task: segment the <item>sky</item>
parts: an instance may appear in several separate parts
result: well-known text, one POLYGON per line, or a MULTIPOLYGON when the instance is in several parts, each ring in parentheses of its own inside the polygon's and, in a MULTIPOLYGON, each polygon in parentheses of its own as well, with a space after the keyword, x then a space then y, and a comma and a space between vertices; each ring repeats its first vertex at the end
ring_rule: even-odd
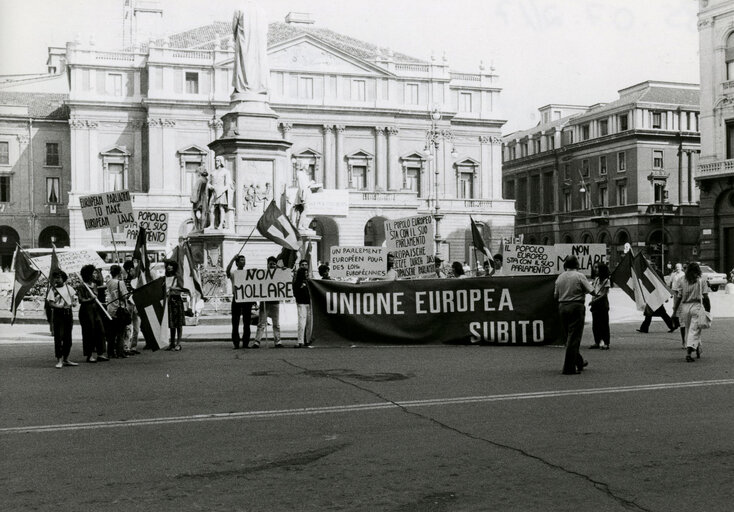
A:
MULTIPOLYGON (((537 108, 550 103, 588 105, 616 100, 619 90, 646 80, 699 83, 697 1, 689 0, 259 0, 271 21, 282 21, 289 11, 309 12, 320 26, 425 60, 446 55, 453 71, 478 72, 480 60, 500 77, 500 118, 507 120, 503 133, 530 128, 538 123, 537 108)), ((83 42, 92 37, 99 48, 114 48, 120 45, 123 0, 0 0, 0 75, 44 72, 48 46, 61 46, 80 35, 83 42)), ((164 32, 173 33, 215 21, 228 21, 242 0, 160 0, 164 13, 164 32)))

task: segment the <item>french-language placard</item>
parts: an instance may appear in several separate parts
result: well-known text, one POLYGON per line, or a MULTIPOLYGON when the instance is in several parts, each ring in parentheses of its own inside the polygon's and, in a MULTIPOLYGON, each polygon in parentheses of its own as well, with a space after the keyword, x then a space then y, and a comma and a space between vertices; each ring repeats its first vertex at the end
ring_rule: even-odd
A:
MULTIPOLYGON (((101 268, 106 264, 94 250, 80 249, 78 250, 69 250, 57 251, 57 257, 60 269, 64 271, 68 274, 74 273, 78 273, 84 265, 91 264, 97 268, 101 268)), ((51 255, 47 255, 33 258, 33 262, 44 275, 48 276, 51 265, 51 255)))
POLYGON ((116 191, 79 197, 83 220, 86 230, 108 229, 135 223, 135 217, 133 212, 132 203, 129 191, 125 190, 116 191))
POLYGON ((394 256, 394 268, 399 278, 435 277, 434 252, 435 247, 433 219, 431 215, 424 215, 384 221, 387 251, 394 256))
POLYGON ((384 277, 386 273, 387 256, 387 249, 383 247, 343 246, 332 246, 330 250, 330 274, 332 278, 340 279, 361 278, 379 278, 384 277))
POLYGON ((251 269, 235 270, 231 272, 233 279, 233 302, 279 301, 285 301, 293 299, 293 272, 289 269, 275 268, 277 269, 251 269))

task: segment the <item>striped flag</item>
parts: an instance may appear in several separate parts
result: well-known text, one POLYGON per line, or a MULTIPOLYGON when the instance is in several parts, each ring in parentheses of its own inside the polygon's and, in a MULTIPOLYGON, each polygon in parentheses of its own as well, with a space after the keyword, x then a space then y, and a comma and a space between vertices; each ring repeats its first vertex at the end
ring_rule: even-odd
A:
POLYGON ((470 216, 471 227, 473 244, 476 249, 483 254, 484 254, 487 259, 492 260, 492 255, 489 250, 485 245, 480 233, 478 227, 472 217, 470 216))
POLYGON ((637 287, 640 295, 645 304, 654 312, 658 309, 668 300, 672 297, 671 291, 660 276, 652 269, 642 253, 638 253, 634 258, 632 262, 632 270, 637 282, 637 287))
POLYGON ((137 277, 138 283, 138 287, 153 280, 150 270, 150 261, 148 257, 147 244, 147 234, 144 227, 140 227, 138 233, 135 247, 133 253, 133 258, 139 260, 139 265, 138 269, 139 273, 137 277))
POLYGON ((155 351, 168 345, 168 330, 166 310, 166 296, 165 277, 161 277, 146 284, 136 289, 132 293, 133 301, 136 307, 140 321, 140 329, 148 347, 155 351))
POLYGON ((288 249, 298 251, 300 247, 299 240, 300 236, 297 230, 276 205, 275 200, 271 202, 259 220, 256 227, 259 233, 264 237, 288 249))
POLYGON ((178 262, 177 281, 182 287, 190 291, 191 309, 196 311, 199 304, 203 307, 203 289, 200 276, 193 259, 190 246, 186 239, 178 246, 174 248, 171 259, 178 262))
POLYGON ((33 287, 41 273, 38 270, 31 268, 31 263, 25 253, 17 246, 15 256, 15 273, 14 286, 10 306, 10 310, 12 314, 11 325, 15 322, 17 310, 27 292, 33 287))

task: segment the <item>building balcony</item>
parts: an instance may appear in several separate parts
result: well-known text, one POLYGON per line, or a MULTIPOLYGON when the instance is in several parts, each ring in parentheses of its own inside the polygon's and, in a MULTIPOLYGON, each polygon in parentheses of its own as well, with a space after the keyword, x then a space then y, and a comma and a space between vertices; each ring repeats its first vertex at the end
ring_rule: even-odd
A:
POLYGON ((361 206, 372 207, 376 206, 402 208, 417 208, 420 203, 417 192, 409 191, 368 191, 350 190, 349 197, 350 206, 357 207, 361 206))
POLYGON ((734 176, 734 159, 728 159, 709 163, 701 164, 698 167, 697 177, 694 179, 699 180, 723 177, 730 177, 734 176))

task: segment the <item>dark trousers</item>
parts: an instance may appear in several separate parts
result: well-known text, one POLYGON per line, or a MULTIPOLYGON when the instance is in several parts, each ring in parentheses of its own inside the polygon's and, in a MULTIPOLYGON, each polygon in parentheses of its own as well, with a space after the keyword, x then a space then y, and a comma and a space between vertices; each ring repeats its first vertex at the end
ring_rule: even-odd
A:
POLYGON ((609 309, 602 309, 600 310, 592 310, 592 328, 595 344, 599 344, 603 341, 606 345, 610 345, 609 309))
POLYGON ((585 307, 583 303, 579 302, 563 302, 559 304, 559 311, 561 323, 566 342, 566 350, 563 369, 564 374, 575 373, 576 370, 582 371, 584 361, 579 352, 580 345, 583 333, 585 313, 585 307))
POLYGON ((71 308, 52 308, 52 323, 54 339, 55 357, 58 359, 68 359, 72 344, 72 336, 73 316, 71 308))
POLYGON ((639 330, 643 332, 648 332, 653 316, 657 316, 663 319, 669 330, 674 328, 674 324, 671 318, 666 311, 664 306, 662 306, 650 314, 650 309, 646 308, 643 322, 640 327, 639 330))
POLYGON ((94 353, 101 355, 105 353, 105 331, 99 311, 99 307, 94 303, 84 303, 80 305, 79 314, 79 323, 81 327, 83 353, 85 357, 89 357, 94 353))
POLYGON ((231 305, 232 321, 232 342, 235 348, 239 348, 241 342, 243 347, 247 347, 251 336, 251 314, 254 303, 252 302, 235 302, 233 301, 231 305), (239 331, 240 318, 244 324, 242 336, 240 338, 239 331))

